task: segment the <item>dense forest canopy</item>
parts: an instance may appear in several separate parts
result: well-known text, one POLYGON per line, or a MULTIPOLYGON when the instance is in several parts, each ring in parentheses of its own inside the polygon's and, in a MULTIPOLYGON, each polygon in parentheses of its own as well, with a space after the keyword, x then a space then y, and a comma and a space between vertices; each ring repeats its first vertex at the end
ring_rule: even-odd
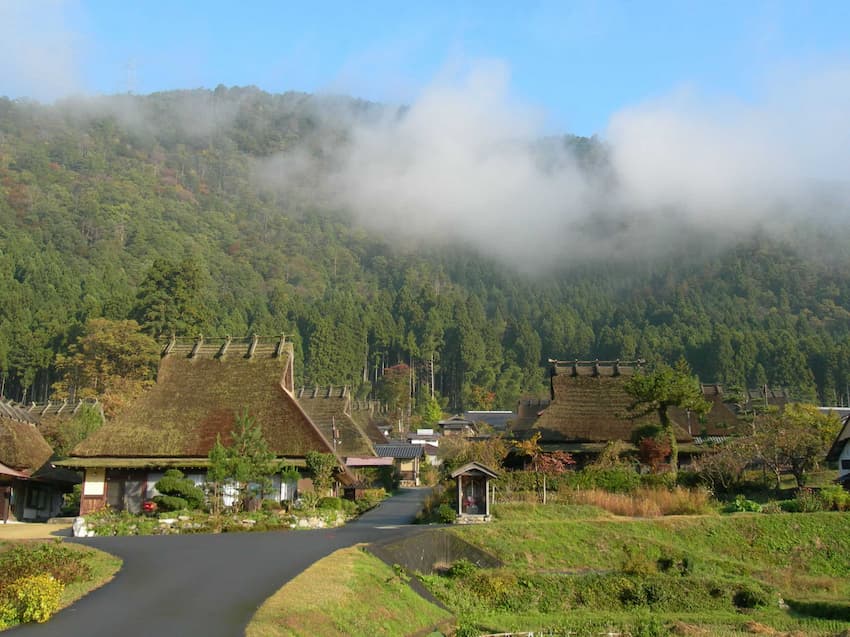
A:
MULTIPOLYGON (((48 105, 0 98, 0 394, 16 400, 45 400, 60 380, 61 364, 91 319, 134 320, 151 336, 289 334, 297 345, 297 383, 351 385, 364 395, 371 391, 385 369, 403 363, 411 367, 415 391, 440 396, 447 408, 513 408, 520 395, 545 393, 545 359, 645 359, 651 363, 685 358, 702 380, 738 387, 783 386, 800 397, 847 403, 850 371, 850 255, 840 239, 848 229, 832 211, 812 210, 812 222, 782 221, 780 230, 688 232, 673 225, 649 230, 672 237, 664 250, 631 250, 628 217, 607 210, 588 215, 583 231, 590 236, 618 237, 606 250, 561 249, 556 231, 528 247, 539 257, 534 267, 504 257, 499 243, 472 243, 446 226, 439 241, 395 234, 361 222, 321 185, 353 137, 348 122, 406 116, 403 110, 341 98, 322 98, 296 93, 273 95, 251 88, 214 89, 70 100, 48 105)), ((567 136, 540 140, 532 150, 544 171, 566 156, 603 186, 614 179, 607 169, 605 145, 597 140, 567 136)))

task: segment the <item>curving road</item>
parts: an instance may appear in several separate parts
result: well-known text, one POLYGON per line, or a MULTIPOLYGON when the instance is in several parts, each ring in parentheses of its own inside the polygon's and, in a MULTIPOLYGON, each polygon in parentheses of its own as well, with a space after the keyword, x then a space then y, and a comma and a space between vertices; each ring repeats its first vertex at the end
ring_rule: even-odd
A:
POLYGON ((93 538, 77 541, 122 557, 124 565, 113 581, 59 613, 45 625, 28 624, 9 631, 8 635, 46 637, 187 637, 195 635, 206 637, 237 637, 243 635, 245 627, 260 604, 284 584, 316 561, 339 549, 355 544, 399 537, 420 531, 422 527, 409 526, 429 493, 428 489, 408 489, 389 499, 354 522, 338 529, 206 535, 93 538))

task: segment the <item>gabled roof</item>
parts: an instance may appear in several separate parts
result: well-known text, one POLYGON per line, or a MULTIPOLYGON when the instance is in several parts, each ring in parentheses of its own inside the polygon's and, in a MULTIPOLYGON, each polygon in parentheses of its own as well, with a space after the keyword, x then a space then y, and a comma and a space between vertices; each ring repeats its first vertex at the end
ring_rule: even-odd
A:
MULTIPOLYGON (((540 443, 565 443, 606 442, 614 440, 630 441, 634 429, 648 425, 661 425, 655 412, 638 418, 630 418, 629 408, 634 400, 625 392, 625 381, 635 373, 636 365, 627 363, 591 361, 574 361, 567 363, 552 360, 551 381, 552 401, 537 419, 527 424, 520 422, 513 427, 514 434, 520 437, 529 437, 539 431, 541 435, 540 443)), ((674 429, 678 441, 689 442, 693 439, 674 419, 674 429)))
POLYGON ((845 446, 850 438, 850 417, 846 417, 843 422, 843 425, 832 445, 826 457, 827 461, 837 461, 839 458, 845 446))
POLYGON ((0 420, 0 463, 14 470, 30 475, 38 470, 49 460, 54 452, 33 423, 14 419, 1 415, 0 420))
MULTIPOLYGON (((336 451, 344 456, 355 456, 374 455, 373 442, 367 434, 351 416, 352 410, 352 401, 349 389, 345 387, 317 387, 313 389, 300 388, 295 394, 299 404, 317 427, 321 430, 326 439, 333 441, 336 429, 336 451)), ((383 437, 375 427, 375 434, 381 438, 383 437)))
POLYGON ((461 475, 484 475, 493 478, 498 477, 498 473, 486 466, 477 462, 471 462, 457 469, 451 473, 451 477, 455 478, 461 475))
POLYGON ((394 444, 383 444, 375 446, 375 451, 379 457, 390 457, 398 459, 411 459, 421 457, 425 454, 424 445, 420 445, 400 443, 394 444))
POLYGON ((255 337, 247 340, 223 339, 216 341, 195 340, 192 346, 174 339, 164 348, 156 385, 123 410, 119 415, 77 446, 71 453, 71 457, 147 458, 206 457, 219 435, 226 445, 237 416, 245 410, 260 424, 269 447, 279 456, 302 457, 309 451, 332 452, 332 445, 313 424, 291 395, 293 345, 283 340, 265 341, 255 337))
POLYGON ((463 417, 477 424, 485 423, 498 431, 505 431, 509 423, 518 417, 516 413, 511 411, 467 411, 463 413, 463 417))

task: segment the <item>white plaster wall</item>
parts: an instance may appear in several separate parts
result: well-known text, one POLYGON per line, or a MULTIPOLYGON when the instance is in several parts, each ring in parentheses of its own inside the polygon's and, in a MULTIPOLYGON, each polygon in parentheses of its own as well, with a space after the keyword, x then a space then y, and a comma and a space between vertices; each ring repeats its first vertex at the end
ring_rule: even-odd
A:
POLYGON ((83 495, 90 496, 103 496, 105 492, 105 469, 101 468, 88 468, 85 472, 85 478, 84 482, 83 495))
POLYGON ((839 478, 840 478, 850 473, 850 469, 843 469, 841 468, 845 461, 850 461, 850 440, 845 443, 838 462, 839 466, 839 478))

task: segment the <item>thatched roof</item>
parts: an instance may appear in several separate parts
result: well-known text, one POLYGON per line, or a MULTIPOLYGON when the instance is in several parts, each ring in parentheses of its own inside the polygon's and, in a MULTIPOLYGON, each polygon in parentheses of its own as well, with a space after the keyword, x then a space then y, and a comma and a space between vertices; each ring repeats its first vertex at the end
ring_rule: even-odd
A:
POLYGON ((709 437, 723 437, 740 434, 742 430, 742 423, 735 413, 724 400, 724 394, 721 386, 716 384, 705 384, 701 386, 704 399, 708 401, 711 405, 709 412, 703 416, 699 416, 693 413, 689 414, 684 410, 672 406, 669 411, 671 418, 694 436, 709 437))
POLYGON ((11 418, 5 415, 0 415, 0 463, 27 474, 31 474, 38 470, 49 460, 54 452, 33 423, 11 418))
MULTIPOLYGON (((653 413, 637 418, 630 418, 629 407, 634 400, 625 392, 625 381, 634 374, 636 365, 616 362, 608 363, 595 361, 589 362, 576 361, 566 364, 553 362, 551 381, 552 401, 537 419, 524 425, 522 421, 515 425, 513 431, 517 437, 528 437, 539 431, 541 435, 540 443, 589 442, 630 441, 634 429, 649 425, 660 425, 657 415, 653 413)), ((693 439, 674 420, 677 440, 687 443, 693 439)))
MULTIPOLYGON (((373 442, 362 425, 353 419, 353 403, 349 389, 345 387, 317 387, 310 389, 301 388, 295 394, 299 404, 328 440, 334 440, 334 427, 336 431, 336 451, 343 456, 375 456, 373 442)), ((364 423, 366 429, 372 429, 383 439, 381 434, 367 418, 364 423)))
POLYGON ((197 341, 191 347, 172 340, 164 349, 156 385, 73 450, 71 457, 146 458, 205 457, 219 436, 226 445, 237 416, 246 410, 258 422, 271 449, 280 457, 302 457, 309 451, 332 452, 332 445, 313 424, 291 394, 293 345, 283 340, 266 343, 255 338, 248 341, 225 339, 217 342, 197 341))

